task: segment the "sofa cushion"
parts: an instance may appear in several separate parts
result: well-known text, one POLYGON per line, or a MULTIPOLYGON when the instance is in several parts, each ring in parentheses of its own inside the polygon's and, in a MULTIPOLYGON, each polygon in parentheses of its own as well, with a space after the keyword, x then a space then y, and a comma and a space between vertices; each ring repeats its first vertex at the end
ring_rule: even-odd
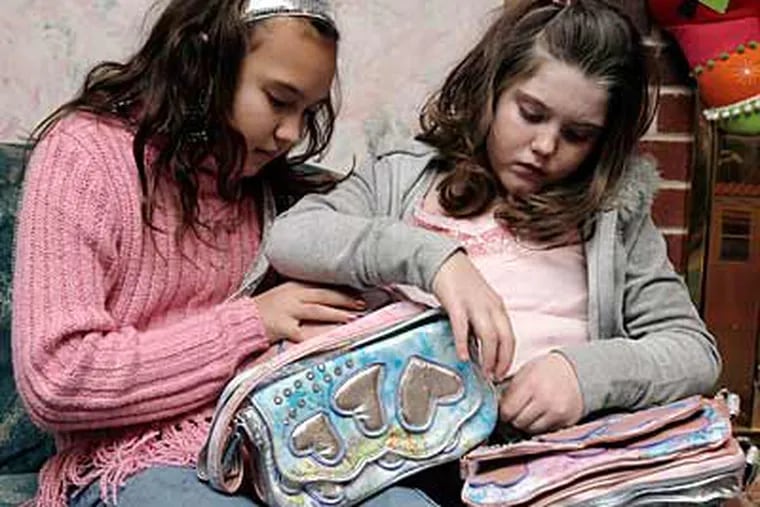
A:
MULTIPOLYGON (((11 293, 13 238, 15 223, 15 214, 19 198, 22 175, 23 147, 18 145, 0 144, 0 474, 18 474, 36 472, 42 464, 53 452, 52 439, 33 425, 26 414, 15 387, 11 362, 10 329, 11 293)), ((0 482, 0 492, 4 483, 0 482)))
POLYGON ((6 507, 17 506, 21 503, 33 498, 37 487, 37 474, 33 473, 29 474, 0 475, 0 507, 6 507))

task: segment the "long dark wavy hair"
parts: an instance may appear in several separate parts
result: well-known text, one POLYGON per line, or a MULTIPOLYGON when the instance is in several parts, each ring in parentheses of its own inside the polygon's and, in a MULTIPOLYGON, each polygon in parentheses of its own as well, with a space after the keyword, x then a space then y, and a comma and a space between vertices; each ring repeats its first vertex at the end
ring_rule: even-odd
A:
MULTIPOLYGON (((40 123, 31 134, 31 146, 35 145, 65 116, 74 112, 90 113, 102 118, 123 123, 134 131, 133 152, 141 186, 143 220, 154 231, 153 216, 156 205, 155 193, 159 185, 166 184, 173 191, 182 214, 182 224, 176 233, 179 237, 189 230, 196 234, 205 226, 198 217, 198 175, 211 169, 203 165, 213 160, 217 192, 225 201, 241 204, 254 197, 260 187, 254 179, 241 177, 247 150, 244 136, 230 124, 230 120, 242 61, 249 51, 250 37, 257 24, 243 22, 244 0, 171 0, 153 26, 146 41, 136 53, 124 63, 108 61, 96 65, 87 75, 82 88, 74 98, 62 105, 40 123), (158 147, 156 160, 146 160, 148 146, 158 147)), ((290 168, 323 152, 331 139, 335 118, 336 85, 329 99, 306 113, 303 142, 297 156, 287 159, 283 156, 267 165, 260 175, 271 183, 274 193, 288 201, 307 191, 327 189, 333 181, 325 175, 305 175, 290 168)), ((304 18, 323 36, 338 42, 339 34, 329 23, 304 18)))
POLYGON ((594 217, 614 193, 639 139, 650 125, 656 105, 656 95, 656 86, 652 82, 640 34, 627 16, 616 7, 602 0, 571 0, 568 5, 559 5, 551 0, 510 0, 479 42, 448 76, 442 88, 427 101, 420 118, 422 133, 417 137, 440 150, 439 168, 447 173, 438 188, 440 204, 447 213, 456 217, 472 216, 483 212, 501 196, 494 215, 520 237, 541 242, 554 242, 567 238, 570 231, 581 231, 586 238, 591 234, 594 217), (588 77, 608 87, 608 108, 605 127, 592 152, 577 171, 561 182, 547 186, 532 196, 509 195, 500 185, 489 165, 486 153, 486 141, 498 98, 504 90, 533 76, 546 57, 577 67, 588 77))

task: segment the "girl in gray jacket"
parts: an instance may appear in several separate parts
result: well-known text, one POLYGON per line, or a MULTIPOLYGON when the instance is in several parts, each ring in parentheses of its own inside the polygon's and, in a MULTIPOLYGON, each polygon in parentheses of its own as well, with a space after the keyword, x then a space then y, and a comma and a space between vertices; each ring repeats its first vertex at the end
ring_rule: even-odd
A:
POLYGON ((360 287, 407 283, 433 295, 449 314, 460 354, 466 355, 466 335, 472 331, 481 341, 483 367, 497 379, 507 382, 500 404, 500 419, 532 434, 571 425, 592 412, 613 408, 636 409, 711 390, 721 368, 715 342, 700 319, 681 280, 668 261, 664 239, 653 224, 649 211, 658 176, 650 163, 633 155, 636 144, 651 120, 648 73, 640 36, 627 17, 602 0, 522 0, 509 2, 481 40, 455 68, 423 110, 417 141, 371 158, 330 194, 307 196, 274 224, 266 251, 274 267, 290 277, 360 287))

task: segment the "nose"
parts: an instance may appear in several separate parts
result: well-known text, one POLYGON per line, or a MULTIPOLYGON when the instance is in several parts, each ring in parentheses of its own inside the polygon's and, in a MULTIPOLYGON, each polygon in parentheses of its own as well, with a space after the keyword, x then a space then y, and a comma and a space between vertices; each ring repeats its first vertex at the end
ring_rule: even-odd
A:
POLYGON ((558 129, 551 125, 545 125, 538 129, 537 130, 531 141, 531 148, 533 152, 542 157, 547 157, 553 155, 557 149, 559 136, 559 132, 558 129))
POLYGON ((301 137, 303 125, 303 115, 299 114, 289 114, 281 118, 275 129, 275 137, 279 144, 286 144, 287 146, 291 146, 297 143, 301 137))

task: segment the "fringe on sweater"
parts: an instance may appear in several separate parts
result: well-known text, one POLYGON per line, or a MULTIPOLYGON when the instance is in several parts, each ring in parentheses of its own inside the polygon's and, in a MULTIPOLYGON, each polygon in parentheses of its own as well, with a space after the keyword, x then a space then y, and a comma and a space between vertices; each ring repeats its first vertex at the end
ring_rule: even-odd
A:
POLYGON ((91 432, 77 439, 77 434, 64 434, 56 436, 56 445, 61 450, 44 465, 39 476, 39 488, 35 498, 23 507, 67 507, 70 496, 88 487, 97 480, 99 484, 101 499, 109 505, 117 505, 119 490, 130 477, 152 467, 167 466, 195 467, 198 453, 202 447, 209 431, 213 408, 209 408, 202 413, 168 422, 135 428, 114 439, 107 436, 93 440, 91 432))

